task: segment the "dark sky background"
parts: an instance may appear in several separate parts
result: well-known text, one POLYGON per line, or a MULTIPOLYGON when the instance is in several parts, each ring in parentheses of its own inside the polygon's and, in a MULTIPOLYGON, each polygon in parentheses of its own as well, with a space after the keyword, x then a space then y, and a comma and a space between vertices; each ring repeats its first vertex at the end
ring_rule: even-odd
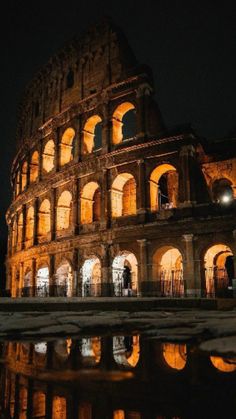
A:
MULTIPOLYGON (((7 233, 5 223, 5 213, 11 199, 11 192, 9 178, 11 162, 15 151, 15 135, 17 106, 26 85, 32 78, 37 70, 70 39, 84 32, 88 26, 103 16, 108 14, 123 29, 139 61, 147 64, 153 69, 156 91, 156 98, 165 121, 168 127, 191 122, 198 134, 208 138, 225 137, 236 130, 236 2, 226 0, 218 5, 212 0, 199 1, 185 0, 159 0, 79 1, 53 2, 9 0, 3 4, 5 11, 1 10, 1 61, 0 65, 1 107, 0 111, 1 125, 1 156, 0 237, 1 269, 3 267, 7 233)), ((1 273, 1 284, 5 281, 1 273)))

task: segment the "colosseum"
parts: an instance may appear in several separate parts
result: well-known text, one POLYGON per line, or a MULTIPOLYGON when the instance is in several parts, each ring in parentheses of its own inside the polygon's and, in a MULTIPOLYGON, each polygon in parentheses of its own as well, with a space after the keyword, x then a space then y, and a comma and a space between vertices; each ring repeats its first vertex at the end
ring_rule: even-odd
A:
POLYGON ((13 199, 6 216, 9 229, 7 264, 7 288, 13 297, 77 296, 82 297, 157 296, 162 297, 224 297, 230 295, 236 270, 236 232, 235 219, 236 197, 236 161, 235 138, 228 138, 209 142, 196 134, 189 125, 170 130, 165 126, 157 104, 154 99, 154 88, 151 69, 138 63, 124 36, 115 24, 106 19, 92 27, 82 38, 75 40, 53 57, 28 86, 21 104, 17 132, 17 153, 12 166, 13 199))

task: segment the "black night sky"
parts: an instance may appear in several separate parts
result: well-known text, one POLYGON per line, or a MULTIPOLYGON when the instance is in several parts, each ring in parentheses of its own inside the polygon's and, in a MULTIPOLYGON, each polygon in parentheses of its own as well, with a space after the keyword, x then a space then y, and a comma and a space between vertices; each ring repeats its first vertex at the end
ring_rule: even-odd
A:
MULTIPOLYGON (((147 64, 153 69, 156 91, 156 97, 166 125, 170 127, 180 124, 190 123, 199 135, 209 138, 226 137, 236 132, 236 107, 235 103, 236 85, 236 3, 227 0, 217 5, 215 1, 157 0, 134 1, 130 0, 110 1, 71 1, 54 3, 41 1, 29 2, 7 0, 5 4, 5 11, 1 10, 1 114, 1 210, 0 239, 1 267, 3 267, 7 233, 5 222, 5 213, 11 199, 11 194, 9 178, 11 162, 15 151, 15 134, 17 105, 25 87, 40 67, 70 39, 84 32, 88 26, 106 15, 110 16, 124 32, 139 61, 147 64)), ((4 280, 1 272, 1 287, 4 280)))

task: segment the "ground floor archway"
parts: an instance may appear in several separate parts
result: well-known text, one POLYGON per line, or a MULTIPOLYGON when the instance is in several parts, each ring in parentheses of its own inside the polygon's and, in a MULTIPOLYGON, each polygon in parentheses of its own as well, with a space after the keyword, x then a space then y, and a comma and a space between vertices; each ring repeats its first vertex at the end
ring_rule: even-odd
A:
POLYGON ((114 288, 114 296, 136 296, 138 289, 138 265, 136 257, 132 252, 125 251, 115 257, 112 264, 112 280, 114 288))
POLYGON ((225 297, 229 295, 230 290, 232 287, 232 280, 234 277, 234 271, 233 254, 231 250, 227 245, 220 243, 221 244, 216 244, 209 247, 205 254, 204 259, 204 267, 206 294, 210 297, 225 297))
POLYGON ((98 257, 94 256, 85 261, 81 269, 82 283, 82 295, 83 297, 90 296, 100 296, 101 294, 101 263, 98 257))
POLYGON ((43 266, 38 269, 36 277, 36 290, 35 295, 39 297, 44 297, 49 296, 49 270, 47 266, 43 266))
POLYGON ((158 281, 160 294, 167 297, 183 297, 185 293, 185 288, 183 276, 183 265, 182 256, 180 252, 177 248, 170 246, 165 246, 157 249, 153 256, 153 280, 158 281))
POLYGON ((55 296, 64 296, 71 297, 73 292, 73 275, 72 268, 69 262, 65 261, 61 263, 56 272, 55 285, 55 296))

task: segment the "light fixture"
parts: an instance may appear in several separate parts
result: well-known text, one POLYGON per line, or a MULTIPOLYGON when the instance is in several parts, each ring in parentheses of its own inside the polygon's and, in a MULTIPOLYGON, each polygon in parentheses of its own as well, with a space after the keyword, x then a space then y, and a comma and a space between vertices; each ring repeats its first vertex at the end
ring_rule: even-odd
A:
POLYGON ((224 203, 229 203, 231 200, 231 196, 228 194, 224 194, 221 198, 221 202, 224 203))

